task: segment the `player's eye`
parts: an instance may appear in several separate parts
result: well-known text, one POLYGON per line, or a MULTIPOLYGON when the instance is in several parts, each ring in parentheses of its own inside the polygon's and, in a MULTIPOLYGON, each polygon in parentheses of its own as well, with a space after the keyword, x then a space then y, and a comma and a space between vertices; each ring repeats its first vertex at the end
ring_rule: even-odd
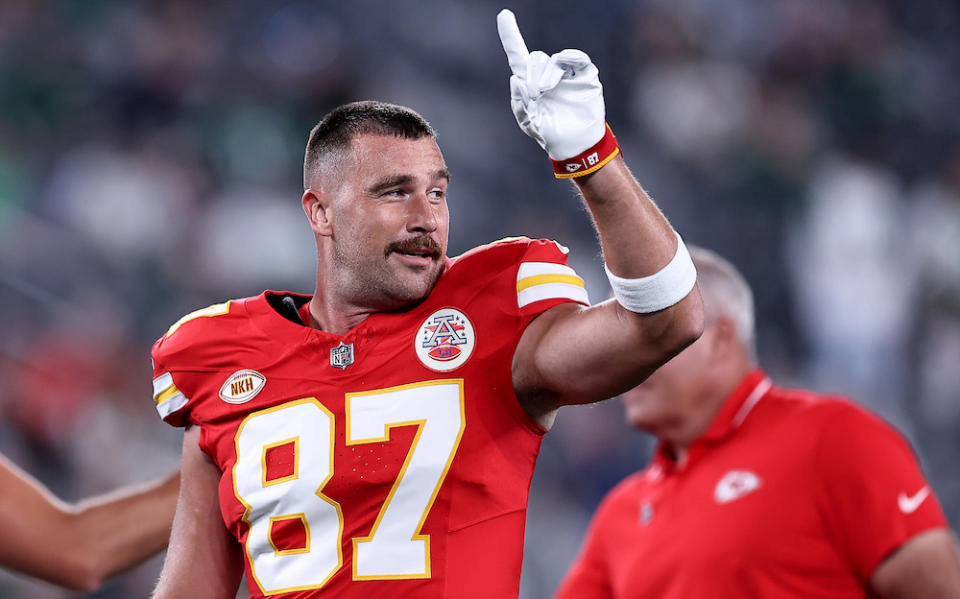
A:
POLYGON ((397 188, 395 189, 387 190, 381 195, 388 197, 402 197, 407 194, 403 189, 397 188))
POLYGON ((428 192, 429 198, 433 200, 442 200, 445 198, 446 194, 445 190, 441 189, 433 189, 428 192))

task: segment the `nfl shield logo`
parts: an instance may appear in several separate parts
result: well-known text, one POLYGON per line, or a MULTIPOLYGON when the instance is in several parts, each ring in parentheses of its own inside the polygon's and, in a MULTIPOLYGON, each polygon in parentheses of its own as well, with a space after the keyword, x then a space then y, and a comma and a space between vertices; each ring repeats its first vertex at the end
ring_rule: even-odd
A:
POLYGON ((654 514, 654 509, 652 505, 648 502, 644 502, 640 507, 639 517, 639 521, 642 526, 646 526, 652 521, 654 514))
POLYGON ((354 362, 353 344, 345 344, 341 341, 338 346, 330 349, 330 365, 343 370, 354 362))

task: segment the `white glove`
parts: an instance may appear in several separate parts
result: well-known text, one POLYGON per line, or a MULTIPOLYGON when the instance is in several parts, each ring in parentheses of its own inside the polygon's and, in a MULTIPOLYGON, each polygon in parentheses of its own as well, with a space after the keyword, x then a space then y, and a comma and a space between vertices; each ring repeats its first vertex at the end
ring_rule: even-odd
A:
POLYGON ((513 74, 510 79, 511 107, 521 129, 529 136, 536 140, 554 161, 561 161, 578 155, 599 142, 605 136, 605 107, 597 69, 586 53, 575 49, 567 49, 549 56, 539 50, 529 53, 520 32, 514 14, 505 8, 497 16, 498 31, 513 74))

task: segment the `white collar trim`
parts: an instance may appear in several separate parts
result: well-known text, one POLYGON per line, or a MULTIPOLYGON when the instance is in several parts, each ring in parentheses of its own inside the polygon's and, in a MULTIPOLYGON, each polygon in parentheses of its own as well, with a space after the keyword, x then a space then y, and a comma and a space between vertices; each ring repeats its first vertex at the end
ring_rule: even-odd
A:
POLYGON ((732 423, 734 427, 739 427, 754 407, 765 394, 769 391, 772 386, 772 381, 766 377, 760 381, 747 398, 733 419, 732 423))

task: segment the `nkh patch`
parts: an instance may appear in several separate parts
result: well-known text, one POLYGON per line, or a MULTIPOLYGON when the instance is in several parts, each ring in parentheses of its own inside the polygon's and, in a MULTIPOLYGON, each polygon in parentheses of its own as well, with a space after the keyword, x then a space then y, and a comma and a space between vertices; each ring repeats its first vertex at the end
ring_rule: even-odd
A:
POLYGON ((254 370, 248 369, 243 369, 235 372, 227 379, 221 387, 219 392, 219 396, 222 401, 232 404, 241 404, 251 400, 263 389, 266 379, 264 375, 254 370))
POLYGON ((420 327, 414 340, 416 353, 421 362, 429 369, 439 372, 448 372, 460 367, 469 359, 475 347, 476 335, 472 324, 464 313, 454 308, 443 308, 430 315, 420 327))
POLYGON ((330 365, 334 367, 342 370, 354 363, 354 344, 346 344, 341 341, 338 346, 330 349, 330 365))

